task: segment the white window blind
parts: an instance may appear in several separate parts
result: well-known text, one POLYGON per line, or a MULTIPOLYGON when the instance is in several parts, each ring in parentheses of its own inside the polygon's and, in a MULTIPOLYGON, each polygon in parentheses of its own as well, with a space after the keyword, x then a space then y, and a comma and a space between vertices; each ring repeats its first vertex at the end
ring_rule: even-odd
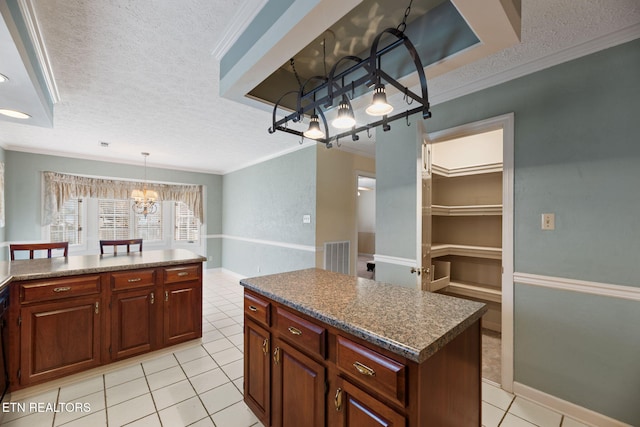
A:
POLYGON ((71 245, 82 244, 84 239, 82 226, 83 220, 83 211, 82 207, 83 203, 82 199, 74 198, 66 201, 63 205, 59 212, 57 212, 50 227, 50 241, 55 242, 62 242, 67 241, 71 245))
POLYGON ((156 213, 144 215, 136 213, 134 221, 135 227, 135 238, 141 238, 147 241, 158 241, 163 240, 163 233, 162 202, 155 202, 158 206, 156 213))
POLYGON ((98 199, 98 228, 99 240, 114 240, 129 239, 130 201, 126 200, 98 199))
POLYGON ((200 232, 200 222, 194 215, 193 211, 184 203, 180 202, 175 202, 175 227, 174 240, 179 241, 198 241, 200 232))

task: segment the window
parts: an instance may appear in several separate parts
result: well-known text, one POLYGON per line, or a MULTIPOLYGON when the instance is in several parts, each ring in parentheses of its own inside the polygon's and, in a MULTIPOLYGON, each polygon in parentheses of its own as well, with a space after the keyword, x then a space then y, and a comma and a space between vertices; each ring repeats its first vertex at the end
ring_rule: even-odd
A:
POLYGON ((134 233, 134 238, 141 238, 147 241, 159 241, 163 240, 163 233, 162 204, 159 202, 155 202, 158 206, 156 213, 146 215, 134 213, 135 218, 134 221, 135 228, 134 233))
POLYGON ((179 202, 175 202, 175 213, 174 217, 175 223, 175 229, 174 240, 179 241, 188 241, 193 242, 199 240, 200 229, 200 225, 199 221, 185 203, 179 202))
POLYGON ((50 227, 50 240, 53 242, 61 242, 68 241, 70 245, 76 245, 84 243, 83 229, 82 225, 83 221, 83 211, 82 207, 83 199, 73 198, 64 203, 60 211, 56 214, 50 227))
POLYGON ((98 236, 99 240, 114 240, 129 239, 130 202, 126 200, 98 199, 98 236))

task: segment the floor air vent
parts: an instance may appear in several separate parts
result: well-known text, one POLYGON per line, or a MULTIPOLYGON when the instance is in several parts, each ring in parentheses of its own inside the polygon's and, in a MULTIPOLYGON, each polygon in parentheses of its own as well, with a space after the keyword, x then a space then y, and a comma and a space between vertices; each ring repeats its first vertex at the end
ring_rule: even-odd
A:
POLYGON ((350 241, 341 241, 339 242, 326 242, 324 245, 324 269, 329 271, 342 273, 346 274, 350 274, 350 241))

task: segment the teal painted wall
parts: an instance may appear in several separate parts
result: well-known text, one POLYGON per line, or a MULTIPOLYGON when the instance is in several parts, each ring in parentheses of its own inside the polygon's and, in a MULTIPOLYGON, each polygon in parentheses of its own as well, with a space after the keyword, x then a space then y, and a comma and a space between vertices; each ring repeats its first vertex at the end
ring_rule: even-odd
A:
MULTIPOLYGON (((376 231, 375 240, 376 254, 415 260, 417 243, 416 237, 417 175, 417 160, 420 146, 417 127, 414 119, 411 126, 407 126, 403 120, 391 123, 391 130, 384 133, 379 126, 376 130, 376 231)), ((412 287, 416 287, 416 277, 409 272, 410 267, 391 264, 376 261, 376 280, 412 287)))
MULTIPOLYGON (((41 171, 49 171, 133 179, 141 179, 142 173, 140 166, 118 164, 114 163, 11 151, 5 151, 6 220, 7 224, 4 241, 34 240, 41 239, 41 171)), ((222 176, 157 168, 147 168, 147 180, 154 181, 173 182, 189 184, 201 184, 206 186, 205 211, 208 235, 220 234, 222 230, 222 176)), ((207 240, 207 256, 212 256, 207 268, 221 267, 221 242, 219 238, 207 240)), ((6 249, 2 252, 6 259, 6 249)))
POLYGON ((272 244, 254 243, 238 240, 233 238, 252 239, 280 244, 299 245, 315 247, 316 177, 317 158, 315 144, 306 148, 223 176, 223 235, 224 233, 222 267, 245 276, 254 276, 315 266, 315 253, 311 251, 283 248, 272 244), (303 224, 302 217, 306 214, 311 214, 311 224, 303 224))
MULTIPOLYGON (((640 110, 640 39, 630 42, 433 107, 433 118, 425 123, 430 132, 513 112, 515 116, 515 213, 515 271, 636 287, 640 286, 640 192, 637 187, 640 182, 640 121, 638 117, 640 110), (556 231, 540 231, 540 214, 544 212, 556 213, 556 231)), ((515 381, 633 425, 640 425, 640 408, 637 404, 640 387, 638 348, 640 341, 640 305, 636 302, 526 286, 515 287, 515 381), (635 396, 634 404, 624 396, 635 396)))
MULTIPOLYGON (((0 242, 4 242, 5 241, 6 229, 6 214, 5 216, 5 226, 0 227, 0 242)), ((5 162, 5 151, 4 149, 0 147, 0 162, 5 162)), ((5 251, 0 251, 0 260, 4 260, 3 259, 1 254, 5 251)), ((5 210, 6 208, 6 194, 5 196, 5 210)), ((5 183, 6 181, 6 170, 5 172, 5 183)), ((6 165, 5 163, 5 167, 6 169, 6 165)), ((6 184, 5 187, 6 189, 6 184)))

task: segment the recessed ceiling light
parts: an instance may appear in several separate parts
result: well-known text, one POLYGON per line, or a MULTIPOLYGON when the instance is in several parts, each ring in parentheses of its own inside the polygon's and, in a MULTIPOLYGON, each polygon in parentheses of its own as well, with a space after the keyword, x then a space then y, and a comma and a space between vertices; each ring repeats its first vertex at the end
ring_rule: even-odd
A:
POLYGON ((0 83, 1 83, 5 82, 9 80, 5 75, 1 74, 0 75, 0 83))
POLYGON ((0 109, 0 114, 10 117, 20 119, 27 119, 31 117, 30 115, 25 113, 10 109, 0 109))

